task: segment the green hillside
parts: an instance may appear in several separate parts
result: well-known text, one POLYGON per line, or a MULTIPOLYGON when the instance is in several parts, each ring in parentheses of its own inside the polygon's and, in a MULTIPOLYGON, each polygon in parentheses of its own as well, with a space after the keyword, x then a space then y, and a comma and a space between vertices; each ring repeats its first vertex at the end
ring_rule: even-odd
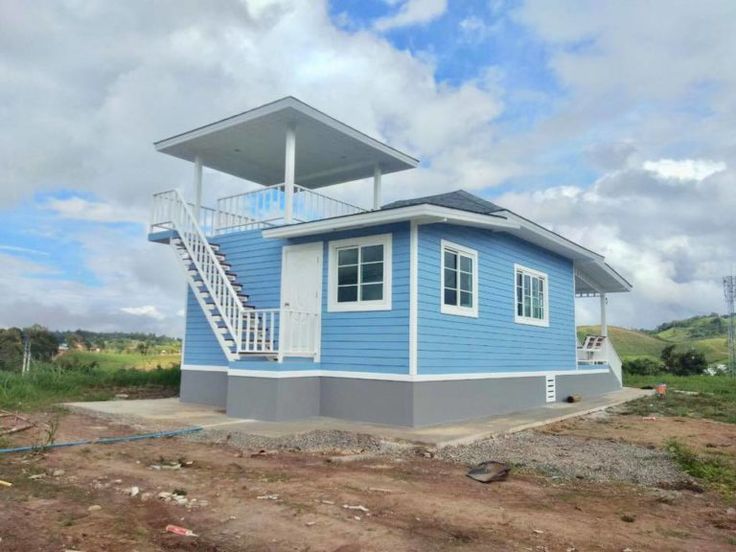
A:
MULTIPOLYGON (((727 327, 727 318, 714 314, 663 323, 654 330, 633 330, 609 326, 609 336, 621 359, 642 356, 648 356, 658 358, 663 348, 668 345, 675 344, 678 351, 693 348, 704 353, 709 363, 725 363, 728 358, 727 339, 726 335, 727 327)), ((578 331, 578 336, 581 340, 586 335, 599 333, 599 326, 579 326, 578 331)))
MULTIPOLYGON (((621 358, 628 358, 642 356, 649 356, 658 358, 663 348, 670 343, 657 337, 655 337, 643 332, 613 326, 609 326, 608 333, 612 343, 621 358)), ((578 337, 581 342, 586 335, 598 335, 600 331, 600 326, 580 326, 578 329, 578 337)))

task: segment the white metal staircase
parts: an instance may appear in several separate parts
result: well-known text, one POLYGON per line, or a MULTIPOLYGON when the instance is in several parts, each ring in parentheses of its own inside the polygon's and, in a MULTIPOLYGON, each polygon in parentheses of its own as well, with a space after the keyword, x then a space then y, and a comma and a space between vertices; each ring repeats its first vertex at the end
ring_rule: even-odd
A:
POLYGON ((167 229, 173 232, 169 242, 173 247, 184 270, 188 283, 228 360, 233 361, 248 355, 258 355, 281 360, 285 356, 316 356, 319 345, 319 314, 279 309, 258 309, 248 304, 249 299, 220 246, 207 239, 191 209, 178 190, 172 190, 154 195, 152 229, 167 229))

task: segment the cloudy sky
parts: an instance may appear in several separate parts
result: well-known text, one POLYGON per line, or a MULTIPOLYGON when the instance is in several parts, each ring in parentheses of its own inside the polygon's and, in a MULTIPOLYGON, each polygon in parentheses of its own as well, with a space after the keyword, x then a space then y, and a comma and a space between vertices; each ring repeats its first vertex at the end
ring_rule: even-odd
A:
MULTIPOLYGON (((650 327, 665 320, 723 309, 720 279, 736 260, 733 215, 736 209, 736 1, 623 1, 351 0, 149 1, 61 0, 56 1, 0 0, 0 327, 39 322, 58 329, 141 330, 178 335, 182 328, 184 281, 169 250, 146 241, 146 222, 152 192, 191 185, 191 165, 154 152, 151 142, 290 94, 423 160, 419 169, 384 179, 385 200, 463 188, 494 201, 602 253, 636 286, 631 294, 610 298, 610 322, 631 327, 650 327)), ((207 199, 253 186, 206 171, 207 199)), ((578 321, 597 320, 595 301, 578 300, 578 321)))

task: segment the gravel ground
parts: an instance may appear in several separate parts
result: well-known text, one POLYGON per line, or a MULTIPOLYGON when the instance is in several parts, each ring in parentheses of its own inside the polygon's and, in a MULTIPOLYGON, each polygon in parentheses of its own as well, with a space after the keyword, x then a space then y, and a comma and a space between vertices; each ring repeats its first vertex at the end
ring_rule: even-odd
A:
POLYGON ((233 446, 248 450, 282 450, 312 452, 328 452, 336 454, 366 454, 379 455, 396 454, 408 448, 408 445, 378 439, 369 435, 333 430, 316 430, 298 434, 274 438, 256 435, 217 429, 208 429, 204 432, 193 434, 187 438, 194 440, 213 442, 226 442, 233 446))
MULTIPOLYGON (((679 469, 666 452, 638 445, 565 435, 556 435, 525 431, 469 444, 430 450, 431 455, 439 459, 470 466, 488 460, 494 460, 509 463, 516 467, 530 469, 558 479, 583 479, 599 481, 617 481, 653 487, 673 487, 686 486, 692 480, 679 469)), ((209 429, 183 438, 204 442, 226 442, 235 447, 251 451, 266 450, 283 450, 340 455, 391 456, 417 456, 417 447, 411 445, 379 439, 369 435, 338 431, 320 430, 274 438, 223 430, 209 429)), ((126 423, 141 429, 140 418, 110 417, 118 423, 126 423)), ((172 429, 170 425, 159 427, 146 423, 146 431, 172 429)), ((421 447, 420 452, 429 450, 421 447)))
POLYGON ((436 458, 470 465, 489 460, 495 460, 530 469, 561 479, 585 479, 599 481, 617 481, 649 486, 678 486, 690 480, 677 466, 666 452, 637 445, 571 436, 552 435, 529 431, 491 439, 483 440, 472 444, 444 448, 437 451, 436 458))
POLYGON ((470 466, 488 460, 495 460, 509 463, 516 467, 530 469, 558 479, 583 479, 599 481, 616 481, 654 487, 678 487, 690 480, 675 464, 666 452, 632 444, 562 435, 553 435, 528 431, 480 441, 471 444, 434 449, 381 440, 371 436, 339 431, 313 431, 296 435, 272 438, 233 432, 210 430, 202 434, 190 435, 188 439, 227 442, 236 447, 249 450, 291 450, 342 455, 358 454, 362 456, 413 456, 430 454, 439 459, 470 466))

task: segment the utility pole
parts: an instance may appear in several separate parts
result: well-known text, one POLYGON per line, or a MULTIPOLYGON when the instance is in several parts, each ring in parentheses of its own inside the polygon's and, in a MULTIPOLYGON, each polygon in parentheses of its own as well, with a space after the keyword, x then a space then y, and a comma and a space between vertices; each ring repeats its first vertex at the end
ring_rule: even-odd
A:
POLYGON ((22 375, 26 375, 30 371, 31 349, 31 343, 29 335, 23 335, 23 350, 22 371, 21 369, 22 375))
POLYGON ((729 373, 736 376, 736 332, 734 316, 735 312, 736 292, 736 277, 733 273, 723 278, 724 296, 726 303, 728 319, 728 340, 729 362, 729 373))

